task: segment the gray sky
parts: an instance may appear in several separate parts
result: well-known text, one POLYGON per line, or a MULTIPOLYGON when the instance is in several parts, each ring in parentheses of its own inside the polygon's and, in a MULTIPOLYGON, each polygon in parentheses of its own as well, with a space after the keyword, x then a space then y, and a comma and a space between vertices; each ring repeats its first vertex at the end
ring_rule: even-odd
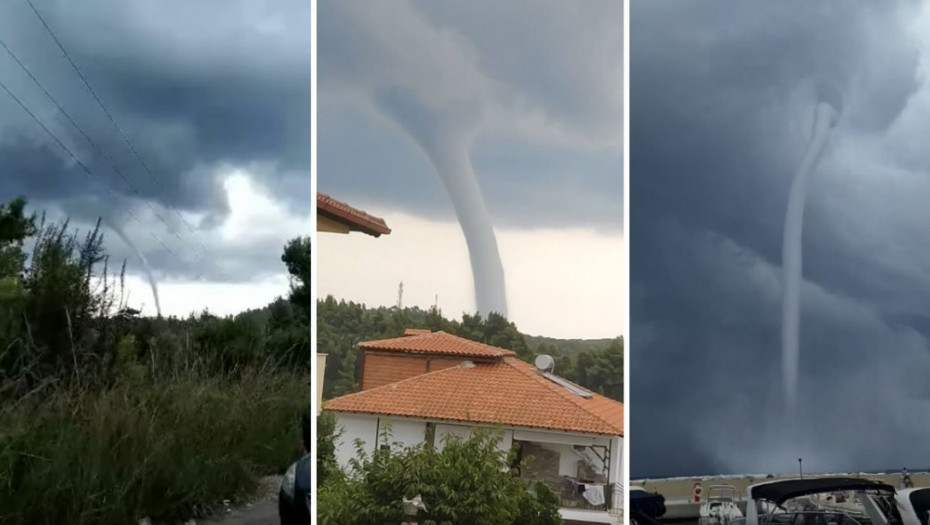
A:
POLYGON ((727 1, 643 2, 631 4, 631 331, 632 477, 728 473, 796 472, 798 456, 804 458, 805 472, 927 467, 926 444, 930 438, 930 347, 930 205, 930 89, 927 85, 930 12, 918 2, 727 1), (781 264, 782 230, 789 187, 810 134, 816 95, 823 87, 842 96, 842 117, 809 188, 805 218, 801 324, 800 412, 797 428, 786 427, 781 420, 781 264))
POLYGON ((436 299, 446 315, 456 317, 475 308, 467 251, 451 203, 426 156, 382 107, 387 93, 407 101, 398 118, 423 121, 468 137, 470 157, 496 230, 506 276, 510 317, 523 331, 558 336, 587 337, 617 336, 622 330, 622 97, 622 4, 617 1, 566 2, 471 2, 390 0, 352 3, 324 0, 319 3, 319 190, 388 220, 395 232, 383 238, 320 236, 318 292, 375 305, 394 305, 399 281, 405 282, 405 304, 429 307, 436 299), (425 108, 417 116, 409 107, 425 108))
MULTIPOLYGON (((152 175, 147 173, 116 132, 24 0, 16 0, 0 5, 0 37, 124 174, 130 183, 120 177, 29 79, 4 50, 0 49, 0 77, 95 173, 118 197, 90 178, 4 93, 0 93, 0 200, 25 194, 34 210, 46 210, 54 217, 71 216, 74 223, 84 227, 99 216, 122 226, 151 263, 162 285, 165 313, 182 313, 207 308, 223 314, 262 304, 288 290, 280 255, 287 238, 310 232, 310 48, 310 4, 302 0, 276 2, 148 0, 132 2, 97 0, 83 2, 33 1, 145 161, 152 175), (264 226, 260 218, 273 218, 276 227, 264 226), (152 235, 167 244, 167 251, 152 235)), ((128 258, 133 302, 153 314, 151 295, 140 279, 141 265, 124 243, 108 229, 107 248, 116 259, 128 258)))

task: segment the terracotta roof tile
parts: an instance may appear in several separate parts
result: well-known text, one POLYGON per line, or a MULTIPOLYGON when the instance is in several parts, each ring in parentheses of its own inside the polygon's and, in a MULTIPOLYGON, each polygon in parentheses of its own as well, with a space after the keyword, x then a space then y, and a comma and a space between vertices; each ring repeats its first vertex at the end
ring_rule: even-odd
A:
POLYGON ((437 420, 447 420, 609 435, 623 435, 623 404, 596 394, 587 399, 569 391, 539 374, 534 366, 513 357, 506 357, 495 362, 469 364, 428 373, 369 390, 336 398, 325 404, 325 408, 333 411, 378 414, 437 420))
POLYGON ((383 219, 378 217, 373 216, 361 210, 352 207, 325 194, 317 193, 317 212, 318 214, 348 225, 351 230, 358 231, 377 237, 383 234, 389 234, 392 232, 383 219))
POLYGON ((517 355, 512 351, 476 342, 449 334, 443 331, 431 332, 427 330, 416 333, 409 329, 405 336, 397 338, 372 341, 358 343, 362 349, 407 353, 444 355, 479 358, 498 358, 517 355))

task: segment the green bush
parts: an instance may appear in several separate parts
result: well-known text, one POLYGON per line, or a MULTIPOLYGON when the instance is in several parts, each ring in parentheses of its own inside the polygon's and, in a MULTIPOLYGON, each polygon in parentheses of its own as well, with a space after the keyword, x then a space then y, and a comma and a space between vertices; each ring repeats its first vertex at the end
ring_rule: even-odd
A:
POLYGON ((282 472, 301 453, 300 414, 307 405, 311 350, 309 328, 310 243, 306 238, 290 241, 282 258, 292 277, 291 298, 280 298, 267 307, 222 318, 206 313, 184 319, 141 316, 124 302, 123 272, 110 276, 100 223, 83 233, 26 213, 24 198, 0 205, 0 524, 134 524, 139 518, 172 519, 203 515, 224 499, 235 499, 254 489, 259 475, 282 472))
MULTIPOLYGON (((348 476, 332 476, 328 483, 320 487, 318 499, 318 516, 320 525, 380 525, 386 523, 401 523, 404 518, 402 500, 420 495, 426 507, 419 515, 420 523, 438 525, 479 524, 496 525, 555 525, 561 523, 558 497, 542 485, 529 486, 526 481, 514 476, 508 467, 513 461, 513 455, 499 449, 501 434, 492 432, 477 432, 471 439, 463 440, 451 436, 446 439, 441 451, 424 445, 402 448, 395 444, 391 449, 379 449, 370 456, 360 451, 348 476)), ((382 436, 383 443, 389 442, 389 431, 382 436)))
POLYGON ((127 524, 146 516, 158 519, 177 519, 203 515, 224 498, 235 499, 254 490, 258 476, 282 472, 301 452, 298 421, 307 401, 307 377, 299 374, 244 372, 228 378, 187 377, 164 381, 120 382, 107 389, 67 387, 1 406, 0 418, 0 524, 127 524))

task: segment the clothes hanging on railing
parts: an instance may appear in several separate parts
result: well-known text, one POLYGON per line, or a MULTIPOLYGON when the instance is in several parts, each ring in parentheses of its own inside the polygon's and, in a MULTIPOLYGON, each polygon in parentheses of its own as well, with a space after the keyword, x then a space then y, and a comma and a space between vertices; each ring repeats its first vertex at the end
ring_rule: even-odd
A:
POLYGON ((604 485, 583 484, 584 491, 582 495, 591 505, 597 506, 604 505, 605 501, 604 490, 604 485))
POLYGON ((585 484, 579 482, 575 479, 571 478, 563 478, 563 487, 566 492, 574 496, 582 495, 585 490, 585 484))

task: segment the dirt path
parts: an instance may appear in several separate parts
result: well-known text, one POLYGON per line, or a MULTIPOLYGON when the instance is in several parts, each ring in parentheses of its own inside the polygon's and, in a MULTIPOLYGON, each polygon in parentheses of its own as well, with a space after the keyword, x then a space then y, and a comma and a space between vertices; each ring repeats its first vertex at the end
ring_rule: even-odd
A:
POLYGON ((197 521, 198 525, 279 525, 277 498, 282 478, 281 476, 271 476, 261 479, 259 492, 255 501, 239 505, 232 505, 223 513, 208 520, 197 521))
POLYGON ((276 500, 253 504, 242 508, 234 509, 225 515, 218 518, 200 522, 197 524, 210 525, 278 525, 279 523, 277 504, 276 500))

